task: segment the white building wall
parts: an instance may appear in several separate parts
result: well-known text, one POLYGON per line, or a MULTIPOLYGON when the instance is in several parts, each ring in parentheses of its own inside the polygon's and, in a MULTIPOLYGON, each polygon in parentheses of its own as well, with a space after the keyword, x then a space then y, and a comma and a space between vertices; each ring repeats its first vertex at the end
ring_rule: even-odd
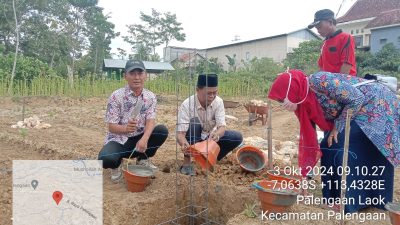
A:
POLYGON ((287 38, 287 53, 293 52, 293 49, 298 47, 300 43, 304 42, 305 41, 314 40, 317 38, 309 32, 305 30, 299 30, 301 31, 294 32, 289 34, 287 38))
POLYGON ((370 39, 371 33, 370 29, 364 29, 373 18, 369 18, 371 19, 366 19, 357 21, 353 21, 344 23, 337 24, 337 28, 342 30, 344 32, 351 34, 353 37, 362 36, 363 40, 362 45, 356 47, 369 47, 370 45, 370 39))
POLYGON ((274 38, 248 42, 222 47, 207 49, 206 54, 206 58, 218 58, 218 60, 223 66, 224 70, 228 70, 229 68, 228 60, 226 56, 228 54, 231 58, 235 53, 236 57, 236 66, 239 67, 243 66, 242 61, 247 62, 254 58, 259 58, 268 57, 273 59, 274 61, 279 62, 286 58, 287 48, 287 37, 288 36, 285 35, 274 38))

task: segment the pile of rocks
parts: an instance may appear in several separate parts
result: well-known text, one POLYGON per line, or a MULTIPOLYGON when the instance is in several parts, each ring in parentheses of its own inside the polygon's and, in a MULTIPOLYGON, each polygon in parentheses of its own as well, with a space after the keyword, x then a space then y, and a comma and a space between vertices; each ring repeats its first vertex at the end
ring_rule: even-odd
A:
POLYGON ((43 123, 39 118, 38 116, 34 115, 34 116, 27 118, 26 117, 23 121, 19 121, 15 124, 11 125, 11 128, 30 128, 43 129, 50 128, 51 126, 51 125, 47 123, 43 123))

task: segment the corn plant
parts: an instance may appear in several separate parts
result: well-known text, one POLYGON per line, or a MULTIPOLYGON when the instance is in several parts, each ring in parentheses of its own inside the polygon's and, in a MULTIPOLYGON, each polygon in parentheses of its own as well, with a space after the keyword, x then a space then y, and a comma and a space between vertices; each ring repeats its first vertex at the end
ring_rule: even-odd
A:
MULTIPOLYGON (((30 80, 15 80, 13 87, 12 96, 55 96, 78 97, 108 97, 113 91, 126 85, 126 81, 123 79, 118 80, 114 79, 108 79, 96 78, 90 74, 84 77, 75 77, 73 86, 70 85, 67 78, 59 77, 46 77, 44 76, 36 77, 30 80)), ((259 96, 265 96, 268 82, 262 81, 253 77, 243 76, 234 76, 231 74, 221 74, 219 84, 219 96, 226 97, 246 96, 250 97, 259 96)), ((160 75, 159 77, 146 81, 145 87, 158 95, 174 95, 178 93, 182 96, 187 96, 195 92, 196 76, 190 78, 169 76, 165 75, 160 75)), ((0 78, 0 96, 7 96, 7 88, 9 84, 8 79, 0 78)))
POLYGON ((254 211, 256 206, 256 204, 255 203, 249 204, 245 203, 245 208, 243 212, 244 215, 250 218, 255 218, 257 217, 257 213, 254 211))
POLYGON ((25 136, 26 137, 28 133, 28 129, 26 128, 21 128, 19 129, 19 133, 25 140, 25 136))

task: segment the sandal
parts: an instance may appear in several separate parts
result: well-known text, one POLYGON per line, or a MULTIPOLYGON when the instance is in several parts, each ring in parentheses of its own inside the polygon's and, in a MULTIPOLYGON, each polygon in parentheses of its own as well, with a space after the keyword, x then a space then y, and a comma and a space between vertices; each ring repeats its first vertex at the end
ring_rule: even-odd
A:
POLYGON ((180 173, 185 174, 183 175, 195 176, 196 174, 196 173, 192 165, 182 165, 180 168, 180 173))

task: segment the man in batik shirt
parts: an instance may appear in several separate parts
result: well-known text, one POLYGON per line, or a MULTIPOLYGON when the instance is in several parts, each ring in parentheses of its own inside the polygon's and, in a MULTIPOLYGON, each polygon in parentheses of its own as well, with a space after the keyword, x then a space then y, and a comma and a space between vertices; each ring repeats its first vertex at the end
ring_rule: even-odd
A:
POLYGON ((164 143, 168 135, 168 129, 163 125, 159 125, 155 126, 156 110, 156 106, 157 102, 155 94, 144 88, 144 86, 147 75, 143 62, 136 60, 129 60, 126 64, 124 73, 124 77, 127 82, 126 86, 113 92, 109 98, 105 117, 105 121, 108 126, 108 131, 106 136, 105 143, 98 156, 99 160, 103 160, 103 168, 112 168, 111 177, 112 181, 118 181, 122 175, 120 167, 122 159, 130 156, 137 159, 137 164, 147 166, 154 170, 158 169, 150 160, 156 153, 157 149, 164 143))

